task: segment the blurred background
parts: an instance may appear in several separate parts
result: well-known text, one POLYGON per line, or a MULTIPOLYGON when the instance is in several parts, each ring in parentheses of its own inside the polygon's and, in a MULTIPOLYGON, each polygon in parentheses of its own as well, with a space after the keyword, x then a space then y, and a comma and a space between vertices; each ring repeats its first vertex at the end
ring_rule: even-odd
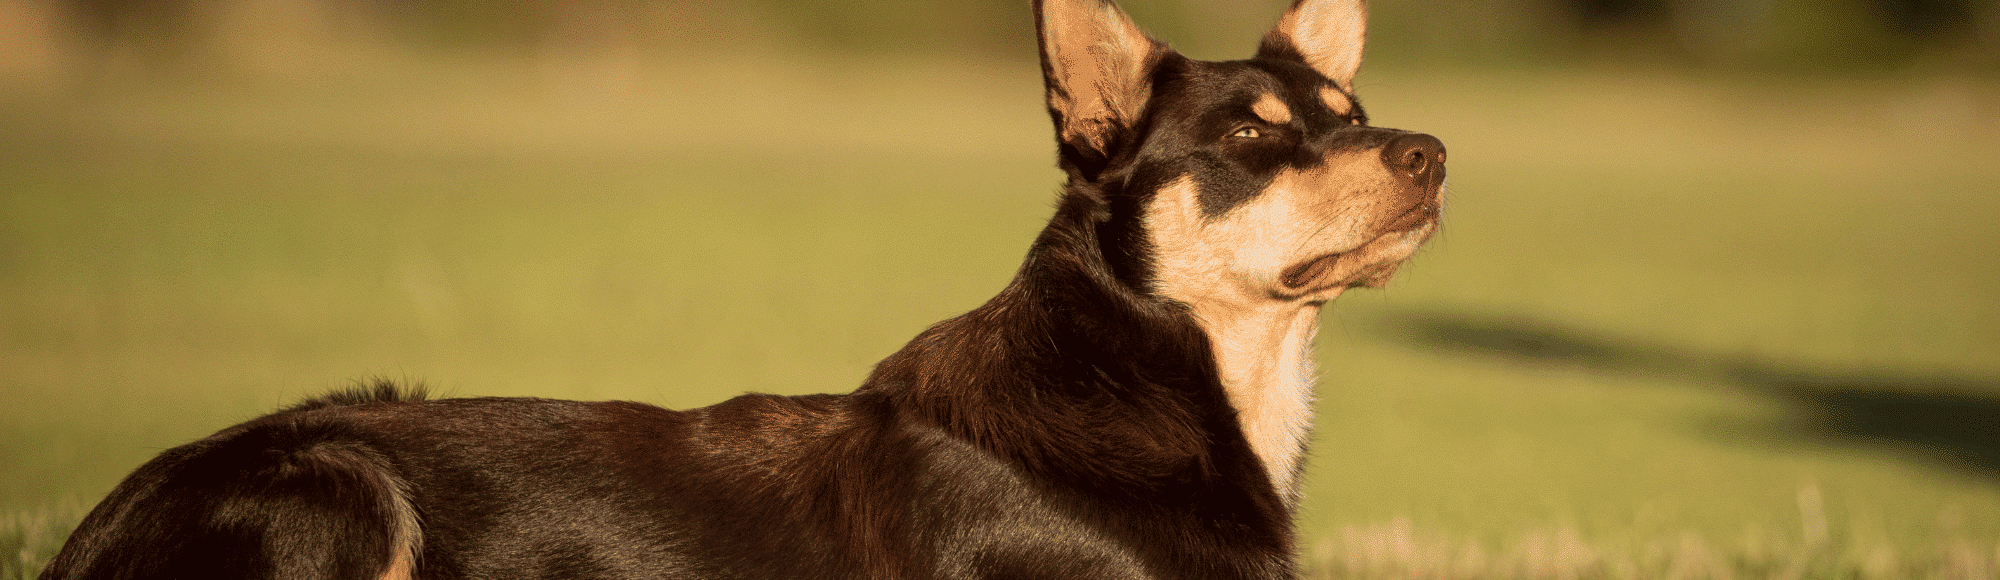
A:
MULTIPOLYGON (((305 397, 373 376, 425 383, 446 394, 641 400, 673 407, 703 406, 742 392, 844 392, 925 325, 974 307, 1005 284, 1059 187, 1026 2, 991 0, 481 0, 0 0, 0 578, 29 577, 91 503, 152 454, 305 397)), ((1303 558, 1320 578, 2000 578, 2000 126, 2000 4, 1973 0, 1378 0, 1359 91, 1377 125, 1432 132, 1451 148, 1447 228, 1387 289, 1348 292, 1322 319, 1319 419, 1300 524, 1303 558)), ((1125 7, 1142 26, 1196 58, 1244 58, 1285 6, 1284 0, 1130 0, 1125 7)))

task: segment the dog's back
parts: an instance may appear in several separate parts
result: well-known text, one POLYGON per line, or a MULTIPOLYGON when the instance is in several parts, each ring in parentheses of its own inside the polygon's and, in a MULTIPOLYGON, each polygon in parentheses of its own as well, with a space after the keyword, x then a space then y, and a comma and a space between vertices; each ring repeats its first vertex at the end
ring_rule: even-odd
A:
MULTIPOLYGON (((636 403, 493 398, 430 401, 389 394, 315 402, 255 420, 167 452, 139 469, 88 516, 43 579, 96 578, 992 578, 1015 577, 1138 578, 1146 568, 1183 570, 1187 577, 1218 577, 1216 563, 1255 561, 1281 566, 1281 553, 1245 560, 1242 554, 1169 554, 1185 543, 1150 537, 1148 530, 1186 531, 1165 522, 1188 517, 1165 508, 1187 497, 1153 497, 1162 489, 1069 490, 900 411, 892 394, 867 389, 853 394, 792 397, 750 395, 684 413, 636 403)), ((1233 542, 1220 533, 1206 543, 1211 552, 1233 542)))

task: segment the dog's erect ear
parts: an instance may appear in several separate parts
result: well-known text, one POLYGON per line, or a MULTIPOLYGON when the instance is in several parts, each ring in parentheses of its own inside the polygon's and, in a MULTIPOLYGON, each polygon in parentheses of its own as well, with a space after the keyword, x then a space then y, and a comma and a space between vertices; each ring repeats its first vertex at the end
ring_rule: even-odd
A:
POLYGON ((1048 102, 1060 141, 1102 162, 1123 132, 1131 129, 1150 94, 1150 71, 1166 48, 1142 33, 1112 0, 1035 0, 1034 7, 1048 102))
POLYGON ((1292 6, 1262 42, 1257 56, 1267 58, 1287 58, 1302 61, 1335 82, 1344 90, 1352 90, 1352 83, 1361 61, 1366 29, 1367 0, 1295 0, 1292 6))

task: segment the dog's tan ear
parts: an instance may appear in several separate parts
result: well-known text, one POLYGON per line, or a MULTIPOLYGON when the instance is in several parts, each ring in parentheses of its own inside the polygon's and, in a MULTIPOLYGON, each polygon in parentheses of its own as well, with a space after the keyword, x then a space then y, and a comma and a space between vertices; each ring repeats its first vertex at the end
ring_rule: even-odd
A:
POLYGON ((1034 5, 1048 104, 1060 141, 1097 158, 1108 156, 1114 141, 1123 131, 1131 129, 1150 94, 1149 74, 1166 48, 1141 32, 1112 0, 1036 0, 1034 5))
POLYGON ((1344 90, 1352 90, 1352 83, 1361 62, 1366 29, 1367 0, 1295 0, 1293 4, 1263 41, 1258 52, 1258 57, 1295 59, 1302 61, 1335 82, 1344 90))

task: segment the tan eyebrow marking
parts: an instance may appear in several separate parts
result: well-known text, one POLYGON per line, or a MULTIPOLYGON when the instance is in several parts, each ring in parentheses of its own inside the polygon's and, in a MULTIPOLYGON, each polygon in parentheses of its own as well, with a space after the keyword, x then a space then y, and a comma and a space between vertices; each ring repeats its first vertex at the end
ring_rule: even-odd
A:
POLYGON ((1322 87, 1319 94, 1322 99, 1337 115, 1348 115, 1352 109, 1352 104, 1347 95, 1336 88, 1330 87, 1322 87))
POLYGON ((1291 120, 1291 113, 1288 107, 1272 93, 1265 93, 1251 106, 1252 110, 1260 119, 1272 124, 1285 124, 1291 120))

